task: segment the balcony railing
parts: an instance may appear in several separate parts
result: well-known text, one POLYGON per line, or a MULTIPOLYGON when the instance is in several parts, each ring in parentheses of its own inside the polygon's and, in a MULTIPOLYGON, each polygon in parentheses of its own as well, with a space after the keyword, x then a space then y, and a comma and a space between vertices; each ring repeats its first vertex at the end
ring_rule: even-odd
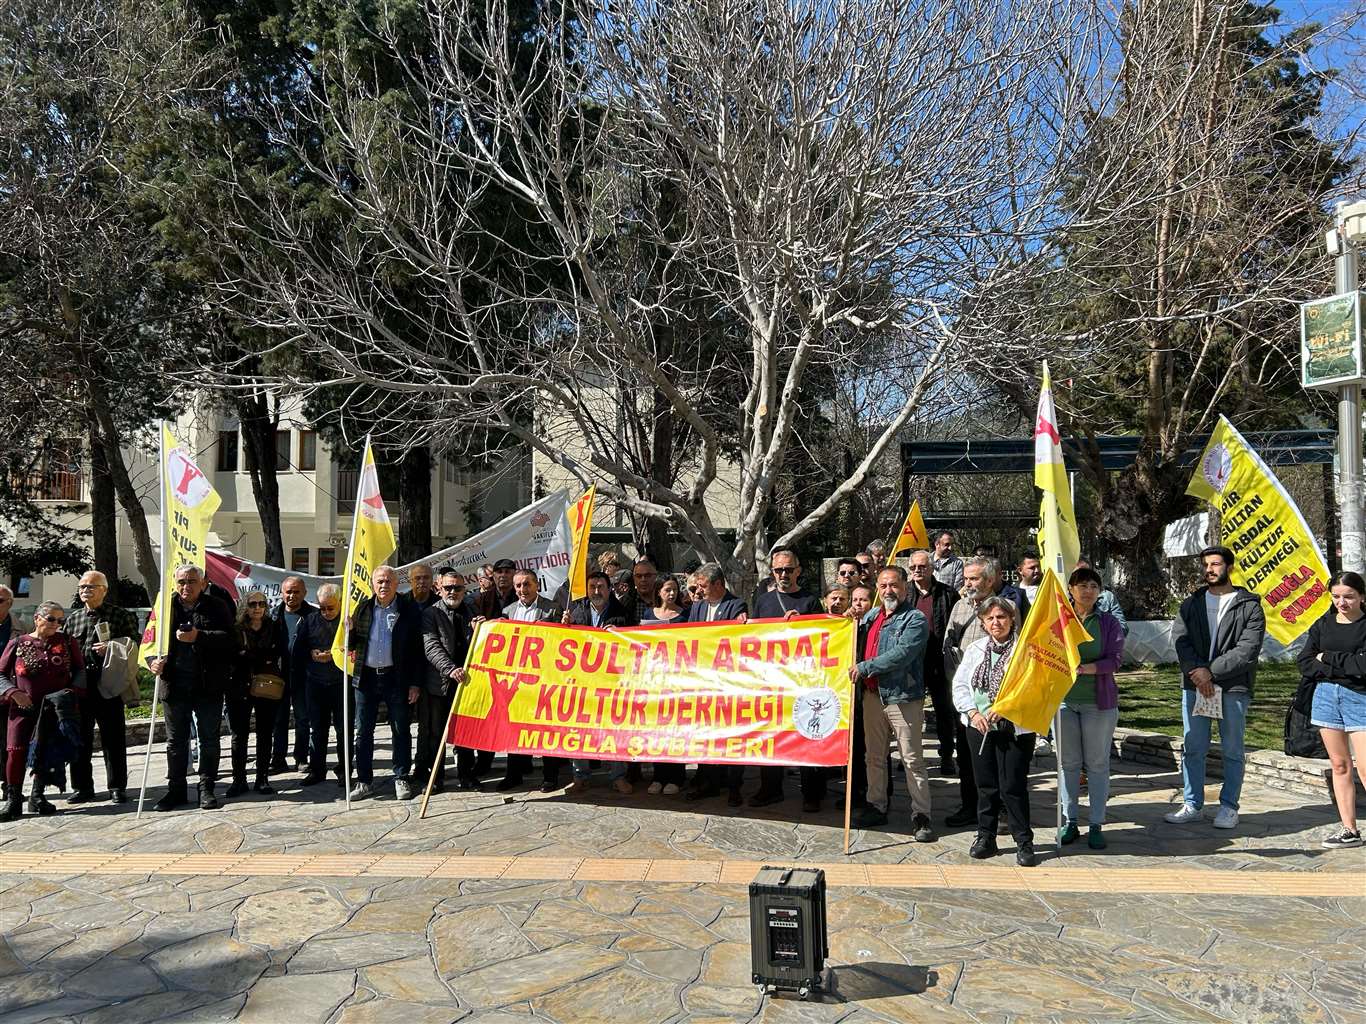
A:
MULTIPOLYGON (((335 492, 337 514, 349 516, 354 514, 355 506, 355 497, 359 484, 360 472, 356 470, 340 470, 338 473, 337 488, 335 492)), ((386 497, 385 505, 391 516, 396 516, 398 511, 398 503, 391 495, 386 497)))
POLYGON ((14 481, 15 490, 30 500, 57 501, 81 501, 82 481, 82 473, 65 466, 38 467, 14 481))

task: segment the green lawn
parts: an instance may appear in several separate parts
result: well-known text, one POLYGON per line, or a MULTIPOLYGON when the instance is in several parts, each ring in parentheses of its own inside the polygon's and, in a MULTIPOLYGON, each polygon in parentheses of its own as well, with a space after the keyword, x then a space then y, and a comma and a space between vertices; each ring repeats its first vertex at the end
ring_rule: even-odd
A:
MULTIPOLYGON (((1148 667, 1119 673, 1117 677, 1120 697, 1119 726, 1180 737, 1182 730, 1181 701, 1181 673, 1175 664, 1148 667)), ((1259 669, 1245 737, 1246 746, 1251 749, 1282 749, 1284 717, 1299 681, 1298 671, 1293 662, 1263 663, 1259 669)))

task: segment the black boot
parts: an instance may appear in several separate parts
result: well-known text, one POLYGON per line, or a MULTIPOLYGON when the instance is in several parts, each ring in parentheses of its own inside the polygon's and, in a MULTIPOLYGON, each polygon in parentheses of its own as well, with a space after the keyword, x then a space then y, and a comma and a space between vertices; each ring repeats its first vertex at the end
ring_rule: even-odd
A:
POLYGON ((201 783, 199 789, 199 808, 207 810, 216 809, 220 806, 216 797, 213 783, 201 783))
POLYGON ((19 820, 23 815, 23 794, 21 788, 17 786, 10 786, 7 791, 7 796, 0 813, 0 822, 9 822, 19 820))
POLYGON ((183 786, 171 786, 164 795, 153 805, 153 810, 160 812, 173 810, 188 803, 187 789, 183 786))
POLYGON ((27 810, 30 815, 49 816, 57 813, 57 808, 43 797, 43 792, 46 785, 35 782, 27 804, 27 810))
POLYGON ((241 774, 235 774, 232 782, 226 791, 225 796, 228 798, 234 798, 248 792, 249 787, 246 779, 245 772, 241 774))

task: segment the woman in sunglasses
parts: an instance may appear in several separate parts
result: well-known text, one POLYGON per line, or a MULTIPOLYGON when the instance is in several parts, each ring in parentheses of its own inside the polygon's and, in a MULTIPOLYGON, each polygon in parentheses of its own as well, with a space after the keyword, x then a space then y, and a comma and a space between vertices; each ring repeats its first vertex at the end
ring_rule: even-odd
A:
MULTIPOLYGON (((23 779, 29 745, 38 722, 43 702, 47 697, 68 690, 74 691, 78 699, 84 695, 85 669, 79 645, 63 631, 66 613, 58 603, 49 601, 37 606, 32 631, 12 638, 0 656, 0 699, 8 708, 5 778, 9 786, 8 799, 0 815, 0 821, 12 821, 22 817, 23 779)), ((35 772, 33 790, 27 805, 29 814, 48 815, 56 813, 56 808, 43 797, 44 779, 35 772)))
POLYGON ((256 758, 255 791, 264 795, 275 792, 269 781, 274 724, 281 705, 284 686, 281 661, 283 654, 279 632, 267 616, 268 600, 262 591, 249 591, 242 600, 237 615, 238 649, 232 684, 228 691, 226 705, 232 737, 231 752, 233 780, 225 795, 231 799, 248 791, 246 770, 252 713, 255 712, 256 758))

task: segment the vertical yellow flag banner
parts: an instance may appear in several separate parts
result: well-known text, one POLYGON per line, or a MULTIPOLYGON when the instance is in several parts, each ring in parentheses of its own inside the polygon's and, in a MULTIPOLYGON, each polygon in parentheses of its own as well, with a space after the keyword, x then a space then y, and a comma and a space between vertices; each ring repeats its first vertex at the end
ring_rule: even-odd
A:
POLYGON ((889 546, 888 561, 894 559, 904 552, 929 548, 928 536, 918 500, 913 500, 902 527, 889 546))
POLYGON ((1269 467, 1227 419, 1221 416, 1186 491, 1219 508, 1221 542, 1233 551, 1235 558, 1231 581, 1257 595, 1264 602, 1268 634, 1287 646, 1331 607, 1328 570, 1323 554, 1296 505, 1269 467))
POLYGON ((1060 442, 1060 435, 1048 368, 1045 361, 1034 434, 1035 448, 1035 485, 1043 491, 1040 512, 1039 548, 1042 564, 1053 570, 1065 580, 1076 566, 1080 556, 1080 545, 1073 502, 1060 442))
POLYGON ((571 532, 571 557, 569 577, 569 600, 577 600, 587 596, 586 576, 588 571, 589 547, 595 497, 595 485, 591 485, 588 489, 568 510, 571 532))
POLYGON ((347 641, 351 618, 360 602, 373 595, 371 578, 376 569, 396 550, 396 539, 380 490, 376 467, 370 443, 367 437, 353 515, 352 535, 343 582, 341 621, 335 635, 332 650, 333 663, 340 669, 349 672, 347 641))
POLYGON ((145 662, 151 658, 165 656, 169 650, 170 635, 158 625, 170 619, 175 573, 181 566, 192 565, 204 570, 206 562, 206 541, 213 517, 222 501, 207 477, 196 464, 191 449, 178 441, 166 423, 161 423, 161 508, 162 526, 161 587, 144 633, 140 656, 145 662))
POLYGON ((1046 732, 1064 698, 1074 683, 1080 662, 1079 645, 1092 639, 1076 615, 1058 576, 1047 566, 1036 596, 1013 652, 992 710, 1021 729, 1038 733, 1046 732))

